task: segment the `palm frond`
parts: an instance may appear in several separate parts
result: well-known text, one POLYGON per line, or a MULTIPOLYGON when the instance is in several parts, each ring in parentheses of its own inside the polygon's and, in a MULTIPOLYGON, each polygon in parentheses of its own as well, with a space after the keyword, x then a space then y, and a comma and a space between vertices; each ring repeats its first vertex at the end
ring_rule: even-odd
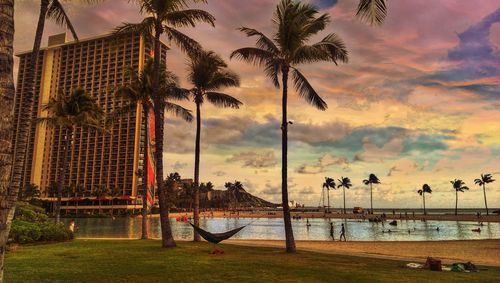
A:
POLYGON ((191 110, 189 110, 177 104, 169 102, 165 102, 165 111, 172 113, 176 116, 179 117, 188 122, 190 122, 193 120, 193 116, 191 110))
POLYGON ((196 26, 196 22, 204 22, 209 24, 215 27, 215 17, 209 13, 205 11, 197 9, 190 9, 186 10, 179 10, 170 12, 165 15, 165 22, 174 27, 185 27, 189 26, 194 27, 196 26))
POLYGON ((78 37, 74 28, 71 22, 59 0, 52 0, 48 8, 47 12, 46 17, 53 20, 58 25, 62 27, 68 28, 71 32, 74 39, 78 41, 78 37))
POLYGON ((237 99, 227 94, 222 93, 218 92, 207 92, 206 94, 207 100, 213 104, 218 107, 228 108, 239 109, 239 108, 243 103, 237 99))
POLYGON ((141 23, 124 23, 121 25, 115 28, 112 33, 116 35, 126 34, 131 33, 152 34, 154 27, 155 21, 154 17, 147 17, 143 19, 141 23))
POLYGON ((242 48, 233 51, 230 56, 230 59, 235 58, 252 64, 258 66, 263 66, 268 63, 274 61, 274 54, 266 50, 260 48, 250 47, 242 48))
POLYGON ((183 33, 173 28, 166 26, 164 26, 165 33, 169 41, 174 42, 181 50, 189 55, 195 54, 199 53, 202 49, 201 45, 195 40, 191 38, 183 33))
POLYGON ((264 71, 265 71, 266 76, 270 78, 274 86, 279 89, 280 87, 280 83, 279 76, 281 72, 281 64, 279 60, 273 60, 266 63, 264 71))
POLYGON ((324 100, 318 95, 312 86, 303 75, 299 70, 294 68, 292 72, 292 75, 295 88, 300 96, 304 98, 307 102, 315 107, 320 110, 326 110, 328 106, 324 100))
POLYGON ((360 0, 358 5, 357 10, 356 16, 365 22, 369 24, 374 26, 383 24, 384 21, 387 15, 387 8, 385 0, 360 0))
POLYGON ((278 47, 277 47, 273 41, 261 32, 255 29, 243 27, 237 29, 244 33, 249 37, 256 36, 258 37, 256 44, 257 47, 265 50, 272 53, 278 53, 279 51, 278 47))
POLYGON ((240 80, 239 75, 232 71, 226 68, 225 69, 221 69, 217 71, 212 74, 213 75, 211 79, 207 84, 205 87, 206 90, 215 90, 226 87, 238 87, 240 84, 240 80))
POLYGON ((324 38, 319 42, 313 45, 315 47, 322 50, 328 54, 330 58, 336 65, 339 60, 344 63, 348 63, 348 52, 345 44, 341 38, 335 33, 331 33, 324 38))

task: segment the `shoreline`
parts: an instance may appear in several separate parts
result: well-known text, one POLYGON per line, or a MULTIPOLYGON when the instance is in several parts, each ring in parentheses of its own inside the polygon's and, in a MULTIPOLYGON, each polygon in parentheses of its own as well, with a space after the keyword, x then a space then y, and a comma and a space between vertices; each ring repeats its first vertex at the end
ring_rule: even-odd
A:
MULTIPOLYGON (((455 216, 454 214, 430 214, 424 215, 420 213, 415 213, 415 217, 411 214, 401 214, 396 213, 395 215, 391 214, 386 214, 386 220, 390 221, 395 220, 411 220, 420 221, 425 220, 448 221, 459 221, 482 222, 500 222, 500 215, 482 215, 478 218, 476 215, 470 214, 460 214, 455 216)), ((231 212, 229 211, 217 211, 211 212, 208 211, 204 212, 200 212, 200 218, 282 218, 282 211, 274 211, 270 212, 258 211, 254 212, 250 211, 231 212)), ((345 214, 339 213, 332 213, 326 214, 322 212, 292 212, 290 217, 301 217, 301 219, 314 218, 348 219, 361 220, 366 220, 373 219, 382 215, 378 213, 366 215, 349 213, 345 214)), ((193 212, 176 212, 174 213, 169 213, 169 218, 193 217, 193 212)), ((158 214, 147 215, 154 218, 161 216, 158 214)), ((143 217, 139 215, 138 217, 143 217)))

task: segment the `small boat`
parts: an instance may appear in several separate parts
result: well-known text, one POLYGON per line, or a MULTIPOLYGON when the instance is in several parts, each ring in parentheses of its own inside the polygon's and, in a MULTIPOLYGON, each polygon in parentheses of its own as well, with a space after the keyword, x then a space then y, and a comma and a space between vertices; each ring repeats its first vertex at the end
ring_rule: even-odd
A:
POLYGON ((398 221, 394 220, 390 222, 389 225, 396 226, 397 226, 397 222, 398 221))
POLYGON ((481 229, 479 228, 475 229, 472 229, 473 232, 476 232, 480 233, 481 231, 481 229))

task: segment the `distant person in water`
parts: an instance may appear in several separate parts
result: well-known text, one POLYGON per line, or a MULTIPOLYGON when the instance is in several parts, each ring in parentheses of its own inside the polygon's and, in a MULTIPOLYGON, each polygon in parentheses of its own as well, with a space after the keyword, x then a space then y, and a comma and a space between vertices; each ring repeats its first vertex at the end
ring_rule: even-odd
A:
POLYGON ((341 242, 343 237, 344 241, 346 241, 345 232, 345 228, 343 223, 341 226, 340 239, 341 242))
POLYGON ((439 233, 440 230, 438 226, 436 229, 436 231, 438 231, 439 233))
POLYGON ((334 240, 334 227, 333 222, 330 222, 330 237, 332 237, 333 242, 334 240))
POLYGON ((306 226, 309 227, 312 225, 309 223, 309 219, 307 219, 306 222, 306 226))

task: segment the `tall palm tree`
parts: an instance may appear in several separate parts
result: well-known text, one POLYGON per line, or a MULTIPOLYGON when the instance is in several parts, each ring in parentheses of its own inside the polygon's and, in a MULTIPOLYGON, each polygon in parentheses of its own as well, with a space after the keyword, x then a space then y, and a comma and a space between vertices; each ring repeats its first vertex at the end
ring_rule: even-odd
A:
POLYGON ((459 214, 458 213, 458 192, 465 192, 465 190, 469 190, 469 189, 461 179, 455 179, 452 181, 450 181, 456 194, 456 198, 455 215, 459 214))
MULTIPOLYGON (((154 164, 149 164, 149 160, 153 160, 149 141, 156 138, 149 135, 154 133, 154 129, 150 129, 150 118, 153 114, 153 87, 152 82, 154 75, 154 64, 153 59, 149 59, 146 63, 143 70, 138 72, 130 68, 126 69, 126 76, 128 80, 116 90, 115 94, 125 101, 125 105, 120 108, 114 116, 118 118, 124 114, 134 111, 138 106, 142 106, 144 121, 144 139, 145 141, 143 151, 144 160, 143 167, 140 171, 142 176, 143 190, 143 200, 147 200, 148 196, 148 187, 154 187, 156 179, 151 180, 149 173, 154 172, 154 164)), ((190 111, 177 104, 170 102, 170 100, 187 100, 188 96, 181 90, 177 86, 177 78, 171 73, 167 71, 165 66, 161 64, 159 80, 160 87, 157 94, 161 99, 166 110, 182 118, 187 121, 191 121, 193 117, 190 111)), ((141 239, 148 239, 147 230, 147 212, 148 206, 147 201, 143 201, 142 216, 143 216, 142 223, 143 230, 141 239)))
POLYGON ((335 181, 334 179, 329 177, 325 177, 325 181, 322 186, 323 188, 327 190, 327 204, 328 210, 327 208, 327 213, 330 213, 330 200, 329 193, 330 189, 335 189, 336 187, 335 181))
POLYGON ((85 190, 85 188, 80 184, 76 184, 75 187, 74 194, 76 201, 76 206, 75 215, 78 216, 78 208, 80 199, 78 198, 83 197, 85 190))
POLYGON ((62 193, 66 175, 68 154, 70 151, 74 133, 78 127, 83 128, 91 128, 100 130, 104 129, 104 112, 98 105, 95 98, 91 97, 82 89, 75 89, 69 95, 59 92, 56 97, 51 97, 46 105, 43 106, 43 110, 48 112, 48 117, 44 117, 38 118, 38 122, 47 124, 50 128, 61 128, 63 152, 61 157, 62 161, 58 174, 58 189, 56 207, 56 222, 60 222, 60 210, 62 193))
POLYGON ((481 174, 481 178, 477 179, 474 180, 475 184, 476 184, 483 187, 484 198, 486 210, 487 215, 489 215, 488 207, 487 204, 486 189, 485 185, 488 183, 491 183, 495 181, 496 180, 492 179, 492 175, 490 174, 481 174))
POLYGON ((99 185, 101 186, 97 186, 92 192, 92 195, 97 199, 98 203, 98 214, 101 215, 102 215, 102 199, 107 197, 109 193, 109 188, 105 185, 99 185))
POLYGON ((370 196, 371 210, 371 214, 373 214, 373 187, 372 189, 373 184, 380 184, 380 181, 376 175, 372 173, 373 174, 370 174, 368 179, 363 180, 363 183, 370 186, 370 196))
MULTIPOLYGON (((194 204, 194 224, 199 227, 199 195, 200 153, 201 149, 200 145, 201 137, 201 108, 205 100, 218 107, 238 109, 242 103, 235 98, 227 94, 219 92, 220 89, 228 87, 235 87, 239 86, 240 82, 238 75, 227 68, 227 65, 221 57, 212 51, 205 51, 201 50, 196 54, 191 55, 188 65, 188 81, 192 84, 192 89, 184 89, 184 93, 189 93, 196 105, 196 128, 195 151, 194 182, 195 193, 194 204)), ((194 241, 200 241, 200 237, 196 232, 194 235, 194 241)))
POLYGON ((14 30, 14 0, 0 0, 0 39, 0 122, 0 162, 0 221, 4 224, 2 229, 0 229, 0 281, 3 281, 4 261, 4 255, 12 221, 15 211, 15 206, 18 196, 20 188, 20 179, 11 179, 12 165, 13 162, 12 149, 13 121, 12 112, 15 93, 13 75, 13 52, 14 30))
POLYGON ((298 95, 304 98, 308 103, 321 110, 327 110, 327 104, 318 94, 306 78, 297 67, 303 64, 323 61, 336 63, 348 61, 347 51, 344 42, 334 33, 328 34, 319 42, 312 44, 308 44, 309 40, 327 27, 330 21, 329 14, 318 15, 317 7, 293 0, 281 0, 274 13, 273 22, 275 30, 272 39, 255 29, 244 27, 239 29, 249 37, 257 36, 256 47, 246 47, 233 51, 230 58, 236 58, 264 68, 266 76, 270 78, 276 88, 282 87, 282 200, 287 252, 296 252, 290 216, 290 210, 288 202, 287 168, 288 138, 288 127, 289 123, 287 115, 288 89, 289 76, 291 71, 293 83, 298 95))
POLYGON ((432 190, 428 184, 424 184, 422 188, 416 192, 423 198, 423 203, 424 215, 426 215, 425 195, 425 193, 432 193, 432 190))
POLYGON ((114 200, 122 195, 120 188, 113 186, 115 187, 111 187, 110 191, 111 203, 111 216, 114 216, 114 200))
POLYGON ((161 50, 161 44, 160 39, 162 35, 166 35, 168 39, 176 44, 182 51, 190 53, 195 53, 202 48, 197 42, 178 30, 178 28, 187 27, 195 27, 196 22, 205 22, 214 26, 215 18, 209 13, 205 11, 197 9, 188 9, 189 3, 206 3, 206 0, 133 0, 140 5, 140 12, 146 16, 140 24, 125 23, 114 31, 118 34, 133 32, 137 32, 154 36, 154 57, 153 78, 152 82, 155 122, 155 141, 156 182, 159 194, 160 216, 160 220, 162 232, 162 247, 175 247, 175 242, 172 235, 168 214, 168 197, 164 188, 163 169, 163 155, 164 115, 165 107, 163 99, 158 96, 160 89, 160 79, 161 59, 159 55, 161 50))
POLYGON ((337 187, 339 188, 342 187, 343 189, 343 200, 344 204, 343 209, 343 213, 346 214, 346 212, 345 189, 351 189, 349 188, 353 186, 352 185, 351 180, 347 177, 341 177, 341 179, 338 179, 338 183, 339 183, 337 187))
POLYGON ((40 197, 40 190, 38 186, 38 185, 30 183, 26 185, 19 194, 19 199, 23 200, 28 201, 34 198, 40 197))

